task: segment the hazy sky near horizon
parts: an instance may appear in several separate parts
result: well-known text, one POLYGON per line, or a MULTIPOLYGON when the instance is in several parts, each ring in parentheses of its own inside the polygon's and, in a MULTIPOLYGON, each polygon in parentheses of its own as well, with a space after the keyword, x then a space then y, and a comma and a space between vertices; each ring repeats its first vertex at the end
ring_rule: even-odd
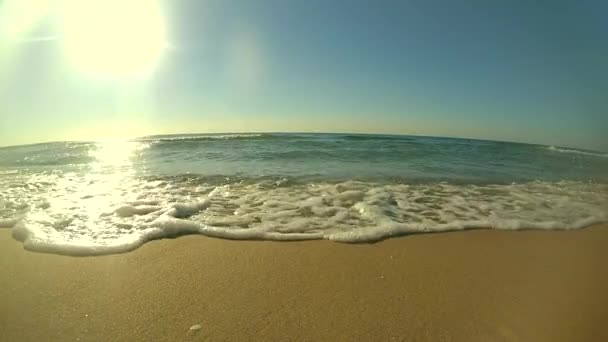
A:
POLYGON ((269 131, 368 132, 452 136, 530 142, 608 150, 608 19, 608 1, 391 1, 259 0, 255 1, 187 0, 157 2, 152 0, 104 1, 90 8, 68 0, 5 0, 0 5, 0 146, 47 141, 173 133, 269 131))

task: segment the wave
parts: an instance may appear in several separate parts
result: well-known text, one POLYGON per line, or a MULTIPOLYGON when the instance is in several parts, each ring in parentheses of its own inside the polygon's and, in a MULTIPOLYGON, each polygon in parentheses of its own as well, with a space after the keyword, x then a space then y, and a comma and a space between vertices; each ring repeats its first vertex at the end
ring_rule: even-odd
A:
POLYGON ((40 166, 52 166, 75 165, 82 165, 90 163, 95 161, 95 158, 86 155, 64 156, 57 157, 53 156, 45 156, 42 155, 38 156, 29 156, 14 160, 0 160, 0 167, 26 167, 31 166, 35 167, 40 166))
POLYGON ((247 182, 236 180, 221 185, 195 181, 190 177, 125 178, 117 180, 116 175, 95 179, 95 188, 90 187, 91 177, 79 177, 72 175, 44 175, 37 179, 17 180, 15 187, 5 182, 0 185, 9 190, 5 201, 0 203, 0 227, 10 227, 14 238, 23 242, 25 248, 35 251, 76 255, 106 254, 131 251, 147 241, 186 234, 196 234, 231 239, 295 240, 322 239, 343 242, 371 242, 406 234, 450 231, 477 228, 504 229, 578 229, 597 223, 608 222, 608 184, 565 181, 557 182, 536 182, 502 185, 482 185, 439 183, 417 184, 371 182, 367 181, 318 182, 260 181, 247 182))
POLYGON ((361 134, 341 134, 335 136, 343 140, 358 141, 366 141, 387 140, 410 141, 415 141, 421 139, 420 137, 415 137, 400 135, 391 135, 361 134))
POLYGON ((257 134, 223 134, 203 135, 169 136, 147 137, 142 138, 137 141, 141 141, 166 142, 177 142, 204 141, 227 140, 239 140, 254 139, 267 138, 272 136, 269 134, 255 133, 257 134))
POLYGON ((231 140, 235 139, 239 140, 254 139, 284 139, 291 140, 293 139, 318 140, 322 141, 326 139, 352 141, 382 141, 386 140, 407 141, 415 141, 420 138, 407 136, 393 135, 357 134, 339 134, 317 133, 232 133, 228 134, 200 134, 188 135, 166 136, 148 136, 137 140, 142 141, 153 141, 170 142, 193 141, 224 140, 231 140))
POLYGON ((546 149, 556 152, 564 153, 568 153, 584 155, 598 157, 608 157, 608 154, 599 152, 595 152, 579 150, 575 149, 563 148, 556 147, 554 146, 550 146, 546 149))

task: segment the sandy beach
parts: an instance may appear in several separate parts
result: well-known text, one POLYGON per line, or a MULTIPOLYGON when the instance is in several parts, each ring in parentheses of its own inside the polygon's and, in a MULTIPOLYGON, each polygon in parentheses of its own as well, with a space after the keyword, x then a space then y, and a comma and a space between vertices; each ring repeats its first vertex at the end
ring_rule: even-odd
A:
POLYGON ((608 328, 605 321, 608 316, 608 225, 574 231, 498 231, 482 230, 410 236, 392 239, 374 244, 344 244, 325 241, 290 242, 234 241, 195 236, 153 241, 130 253, 95 257, 73 257, 35 253, 23 249, 21 244, 11 238, 9 229, 0 231, 0 341, 88 341, 291 340, 484 341, 608 341, 608 328), (201 328, 195 331, 188 330, 197 323, 201 328))

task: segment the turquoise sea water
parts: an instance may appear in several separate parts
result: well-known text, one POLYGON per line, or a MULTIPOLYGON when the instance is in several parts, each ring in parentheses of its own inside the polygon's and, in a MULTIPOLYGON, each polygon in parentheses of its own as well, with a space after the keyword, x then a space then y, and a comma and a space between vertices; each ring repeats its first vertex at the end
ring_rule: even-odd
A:
POLYGON ((151 239, 184 234, 198 234, 237 239, 271 239, 275 240, 326 239, 348 242, 374 241, 392 236, 412 233, 486 227, 501 229, 570 229, 608 220, 608 154, 594 151, 548 146, 476 140, 387 135, 333 134, 265 134, 223 134, 150 136, 127 141, 91 142, 60 142, 0 148, 0 226, 12 229, 13 236, 31 250, 72 254, 95 254, 128 251, 151 239))

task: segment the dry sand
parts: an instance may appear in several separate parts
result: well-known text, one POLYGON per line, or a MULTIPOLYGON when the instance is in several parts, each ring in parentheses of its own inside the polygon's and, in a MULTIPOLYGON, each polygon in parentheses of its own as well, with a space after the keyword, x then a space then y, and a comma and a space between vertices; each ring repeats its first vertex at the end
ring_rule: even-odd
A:
POLYGON ((194 236, 151 242, 130 253, 98 257, 72 257, 33 253, 22 249, 22 245, 11 238, 9 230, 0 231, 0 339, 4 341, 99 341, 284 340, 529 341, 608 341, 608 225, 576 231, 492 231, 486 230, 410 236, 368 245, 352 245, 321 241, 295 242, 231 241, 194 236), (199 323, 202 328, 194 333, 188 329, 199 323))

